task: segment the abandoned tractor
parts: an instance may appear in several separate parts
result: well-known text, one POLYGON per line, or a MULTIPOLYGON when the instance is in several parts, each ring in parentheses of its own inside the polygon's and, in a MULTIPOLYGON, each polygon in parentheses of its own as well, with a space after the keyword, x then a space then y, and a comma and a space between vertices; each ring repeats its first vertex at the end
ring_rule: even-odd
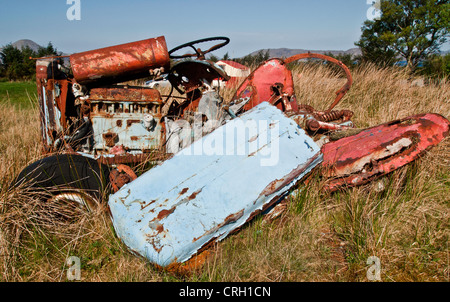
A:
POLYGON ((90 195, 98 199, 110 180, 114 189, 135 177, 134 172, 124 166, 164 160, 191 142, 190 134, 184 137, 183 129, 193 126, 195 118, 199 118, 201 124, 213 119, 222 102, 218 94, 220 87, 212 88, 211 84, 215 78, 228 79, 224 71, 214 63, 204 59, 206 54, 228 44, 230 39, 223 37, 207 38, 182 45, 168 52, 164 36, 141 41, 74 54, 69 57, 70 67, 65 66, 63 58, 39 58, 36 65, 36 76, 40 115, 43 150, 48 156, 32 164, 21 172, 16 183, 33 180, 27 185, 79 201, 84 200, 91 204, 96 202, 90 199, 90 195), (163 97, 158 89, 128 84, 134 80, 151 77, 156 81, 162 80, 165 75, 173 88, 169 95, 163 97), (214 43, 206 52, 193 46, 203 43, 214 43), (196 60, 183 60, 171 67, 171 59, 186 58, 195 56, 196 60), (186 48, 194 49, 194 53, 177 56, 176 52, 186 48), (172 96, 174 89, 182 96, 172 96), (203 114, 198 113, 203 108, 203 114))
POLYGON ((16 184, 47 191, 61 200, 77 202, 90 210, 105 193, 116 233, 129 248, 161 267, 177 265, 190 259, 216 241, 221 240, 260 213, 270 213, 313 170, 319 166, 326 181, 323 189, 330 192, 366 183, 409 163, 443 140, 449 133, 449 121, 438 114, 421 114, 365 129, 354 129, 351 110, 333 110, 352 85, 353 81, 349 70, 342 62, 320 54, 301 54, 285 59, 269 59, 243 79, 230 102, 224 102, 219 93, 220 85, 211 85, 217 79, 226 81, 230 78, 221 67, 206 59, 205 55, 228 44, 229 38, 215 37, 190 42, 168 51, 164 37, 151 39, 70 55, 70 66, 65 66, 61 58, 42 58, 37 60, 37 79, 43 146, 48 156, 26 167, 18 176, 16 184), (301 59, 327 60, 343 69, 348 81, 336 94, 336 99, 327 109, 318 110, 296 100, 292 75, 287 65, 301 59), (171 92, 164 96, 158 89, 128 84, 132 81, 149 77, 170 82, 171 92), (151 163, 142 173, 136 173, 135 166, 151 163), (213 43, 205 52, 197 46, 204 43, 213 43), (192 52, 176 55, 187 48, 192 52))

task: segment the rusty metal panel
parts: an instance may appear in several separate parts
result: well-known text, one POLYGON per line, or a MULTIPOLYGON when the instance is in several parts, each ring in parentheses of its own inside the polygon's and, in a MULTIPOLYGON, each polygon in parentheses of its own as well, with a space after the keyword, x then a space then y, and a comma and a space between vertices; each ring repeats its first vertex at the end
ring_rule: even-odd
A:
POLYGON ((125 155, 125 150, 131 154, 135 154, 145 152, 150 152, 151 149, 157 149, 162 145, 164 134, 164 128, 161 122, 161 111, 162 101, 158 90, 139 87, 112 87, 110 88, 97 88, 91 89, 88 101, 90 102, 91 108, 90 116, 92 121, 93 139, 93 148, 97 154, 108 155, 112 154, 117 155, 125 155))
POLYGON ((80 84, 87 85, 94 83, 111 84, 149 76, 149 70, 162 67, 169 70, 170 60, 165 39, 163 36, 158 38, 150 39, 108 47, 90 51, 74 54, 70 56, 70 62, 72 67, 74 79, 80 84))
POLYGON ((108 150, 117 145, 123 146, 126 150, 133 151, 142 151, 160 147, 161 143, 163 129, 159 116, 151 111, 144 112, 138 111, 134 112, 128 108, 133 108, 134 104, 121 104, 125 108, 127 112, 114 112, 115 103, 105 103, 102 104, 107 108, 105 112, 96 113, 92 113, 91 117, 94 136, 94 150, 108 150), (153 123, 147 127, 144 122, 148 119, 153 123))
POLYGON ((50 149, 52 145, 53 141, 51 134, 52 130, 50 124, 48 104, 47 95, 45 87, 45 84, 43 80, 38 80, 37 83, 39 100, 39 104, 41 124, 41 133, 45 149, 50 149))
POLYGON ((110 101, 143 102, 153 102, 162 103, 161 97, 159 91, 155 89, 151 89, 143 87, 114 86, 116 87, 100 88, 94 88, 90 90, 89 95, 89 100, 102 101, 110 101))
POLYGON ((145 173, 110 196, 108 203, 116 233, 131 250, 145 257, 151 262, 163 267, 182 263, 213 242, 223 239, 255 216, 278 202, 307 174, 323 160, 320 149, 310 137, 292 120, 288 118, 274 106, 264 102, 251 110, 232 120, 178 153, 162 164, 145 173))
POLYGON ((430 148, 442 141, 449 133, 449 121, 438 114, 423 114, 409 117, 367 129, 363 130, 358 134, 343 138, 326 144, 321 148, 324 155, 323 165, 326 169, 327 176, 331 178, 325 185, 325 190, 334 191, 343 186, 354 186, 366 183, 376 177, 390 172, 411 162, 416 159, 430 148))
POLYGON ((38 80, 43 79, 47 79, 48 75, 48 73, 47 71, 49 67, 50 61, 50 59, 41 59, 36 61, 36 79, 38 80))
MULTIPOLYGON (((270 59, 262 64, 254 71, 250 74, 237 90, 232 100, 232 102, 236 103, 243 99, 250 98, 250 101, 244 106, 244 110, 248 110, 261 103, 262 102, 270 102, 274 94, 272 87, 276 85, 280 87, 281 92, 290 98, 285 107, 285 111, 297 111, 297 104, 295 96, 293 80, 291 71, 287 69, 286 64, 280 59, 270 59)), ((280 103, 275 105, 281 110, 283 110, 283 104, 280 103)))
POLYGON ((67 97, 68 89, 68 84, 67 80, 56 80, 50 79, 46 80, 42 79, 36 79, 37 87, 41 124, 41 132, 45 150, 50 150, 57 135, 64 132, 66 125, 65 113, 66 109, 66 105, 65 101, 67 97))

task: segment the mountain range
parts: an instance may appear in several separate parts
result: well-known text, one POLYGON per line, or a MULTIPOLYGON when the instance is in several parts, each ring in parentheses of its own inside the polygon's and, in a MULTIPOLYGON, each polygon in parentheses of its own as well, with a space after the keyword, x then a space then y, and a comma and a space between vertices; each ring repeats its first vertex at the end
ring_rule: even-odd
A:
MULTIPOLYGON (((361 55, 361 50, 358 48, 353 48, 346 50, 311 50, 301 49, 279 48, 272 48, 270 49, 260 49, 249 54, 253 56, 257 54, 261 51, 265 52, 269 51, 270 58, 285 58, 301 53, 305 53, 309 52, 323 54, 330 53, 334 55, 344 55, 349 54, 353 57, 361 55)), ((37 51, 41 46, 35 42, 31 40, 27 39, 22 39, 11 44, 18 49, 21 49, 27 46, 31 48, 32 50, 37 51)), ((446 51, 441 51, 441 54, 444 55, 450 53, 450 49, 446 51)), ((2 49, 0 46, 0 52, 2 49)))
POLYGON ((334 55, 345 55, 349 54, 353 57, 361 55, 361 50, 358 48, 352 48, 348 50, 313 50, 299 49, 279 48, 274 49, 261 49, 257 51, 252 52, 250 55, 254 56, 255 55, 262 51, 264 52, 269 51, 270 58, 285 58, 290 57, 297 54, 310 52, 312 53, 325 54, 330 53, 334 55))

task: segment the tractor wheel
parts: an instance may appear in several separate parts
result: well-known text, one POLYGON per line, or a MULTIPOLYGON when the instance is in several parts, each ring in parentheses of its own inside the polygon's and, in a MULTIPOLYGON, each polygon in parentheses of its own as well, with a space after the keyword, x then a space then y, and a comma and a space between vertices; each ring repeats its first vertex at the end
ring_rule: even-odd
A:
POLYGON ((63 154, 50 156, 37 161, 31 164, 21 171, 15 180, 12 185, 15 187, 21 186, 28 189, 27 191, 43 193, 51 199, 63 202, 73 203, 84 208, 89 211, 93 210, 101 199, 106 187, 106 183, 109 178, 109 167, 99 163, 93 159, 79 155, 71 154, 63 154))

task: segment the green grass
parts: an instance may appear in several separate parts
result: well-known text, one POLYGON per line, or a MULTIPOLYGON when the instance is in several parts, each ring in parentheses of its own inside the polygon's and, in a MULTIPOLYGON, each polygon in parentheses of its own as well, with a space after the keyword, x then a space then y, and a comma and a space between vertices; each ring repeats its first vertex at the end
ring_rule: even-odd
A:
POLYGON ((9 103, 14 104, 17 108, 28 109, 35 107, 37 104, 37 88, 36 83, 31 81, 27 82, 16 82, 0 81, 0 103, 9 103))

